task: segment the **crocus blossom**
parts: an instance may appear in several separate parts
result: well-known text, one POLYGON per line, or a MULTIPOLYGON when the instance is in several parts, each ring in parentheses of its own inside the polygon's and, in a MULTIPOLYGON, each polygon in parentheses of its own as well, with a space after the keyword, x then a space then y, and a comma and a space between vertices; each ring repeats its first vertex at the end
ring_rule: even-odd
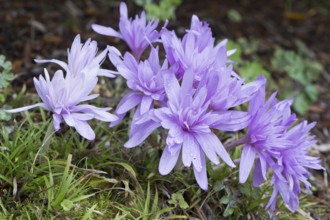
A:
POLYGON ((207 99, 210 100, 210 104, 209 108, 217 114, 217 117, 222 118, 222 120, 215 120, 212 126, 222 131, 237 131, 243 129, 247 126, 251 118, 249 113, 243 111, 233 110, 236 107, 248 101, 255 96, 257 92, 261 87, 263 83, 260 79, 255 80, 254 82, 246 83, 242 80, 232 76, 232 65, 227 66, 225 64, 222 68, 209 70, 201 80, 199 84, 199 88, 205 86, 208 92, 207 95, 207 99))
POLYGON ((257 154, 259 155, 256 166, 254 177, 254 184, 259 185, 261 181, 265 179, 267 168, 271 162, 273 164, 273 158, 278 155, 277 148, 281 146, 285 146, 287 147, 291 144, 285 140, 285 135, 286 131, 295 120, 295 115, 291 113, 290 107, 293 100, 289 99, 279 102, 277 102, 275 92, 265 103, 265 85, 266 81, 264 77, 260 75, 259 80, 263 81, 263 85, 253 99, 249 102, 249 113, 252 118, 249 124, 244 147, 242 151, 239 174, 240 183, 244 183, 248 177, 257 154))
POLYGON ((320 159, 312 156, 308 156, 308 149, 316 143, 315 137, 309 134, 310 130, 314 127, 316 123, 308 124, 305 120, 289 130, 285 135, 286 140, 291 143, 288 147, 278 149, 280 157, 276 158, 276 163, 270 167, 274 170, 274 174, 272 178, 271 183, 274 187, 272 195, 266 207, 273 211, 275 208, 278 194, 280 194, 283 200, 291 212, 294 212, 299 205, 299 195, 301 191, 300 183, 303 183, 307 191, 310 192, 311 185, 308 179, 312 174, 307 169, 314 169, 319 170, 324 169, 320 164, 320 159))
POLYGON ((98 76, 101 75, 111 77, 115 76, 110 71, 101 69, 100 65, 103 61, 108 51, 106 49, 97 56, 97 42, 89 40, 84 44, 81 43, 79 34, 75 39, 68 53, 68 63, 54 59, 48 60, 38 60, 39 63, 53 62, 59 65, 66 71, 65 76, 62 70, 56 71, 51 81, 48 71, 45 68, 45 79, 42 75, 39 79, 34 78, 34 82, 37 92, 41 99, 42 103, 6 111, 12 113, 23 111, 36 107, 41 107, 53 113, 53 120, 55 131, 59 130, 62 119, 70 126, 74 127, 78 133, 87 139, 92 141, 96 135, 86 121, 95 118, 99 120, 109 122, 118 120, 118 116, 106 112, 112 108, 100 108, 87 104, 81 103, 96 98, 99 94, 90 94, 97 84, 98 76))
POLYGON ((128 17, 128 13, 127 6, 124 2, 120 2, 120 13, 119 32, 110 27, 107 27, 95 24, 92 25, 92 29, 96 32, 103 35, 115 37, 119 38, 125 41, 126 43, 132 51, 134 57, 138 60, 144 51, 151 43, 156 42, 159 38, 159 33, 156 29, 158 25, 158 20, 154 21, 146 21, 146 15, 144 11, 141 14, 139 18, 138 14, 134 19, 128 17))
POLYGON ((255 186, 260 185, 266 178, 267 169, 273 169, 273 176, 271 182, 274 187, 272 195, 266 207, 274 211, 276 204, 276 198, 279 193, 291 211, 295 211, 299 204, 300 182, 304 183, 306 189, 310 190, 310 184, 307 179, 311 175, 306 168, 318 169, 322 169, 319 163, 320 162, 318 158, 307 156, 307 149, 315 143, 314 137, 309 135, 310 130, 315 126, 315 123, 309 124, 305 121, 293 127, 292 124, 296 119, 295 115, 291 113, 292 98, 278 102, 275 98, 276 92, 265 103, 265 85, 266 81, 261 75, 259 79, 265 82, 255 97, 250 101, 249 112, 252 116, 245 139, 245 144, 242 150, 239 172, 239 182, 244 183, 247 179, 256 159, 254 171, 253 180, 255 186))
POLYGON ((185 73, 180 87, 180 85, 173 72, 167 72, 164 76, 164 83, 166 94, 168 99, 167 106, 153 110, 154 120, 159 122, 162 127, 169 130, 166 141, 166 145, 159 163, 159 172, 163 175, 168 174, 174 167, 182 150, 182 163, 188 168, 192 164, 196 180, 200 187, 205 190, 208 188, 205 155, 215 164, 219 164, 218 156, 223 159, 230 167, 235 167, 234 163, 217 137, 212 131, 210 126, 214 121, 215 115, 208 111, 208 107, 210 103, 207 99, 207 90, 205 86, 195 91, 193 84, 193 72, 188 69, 189 73, 185 73))
POLYGON ((85 69, 86 73, 75 76, 68 74, 64 77, 63 71, 61 70, 56 71, 51 81, 48 71, 45 68, 45 79, 42 75, 39 79, 34 78, 34 83, 38 94, 43 102, 33 105, 5 111, 9 113, 14 113, 24 111, 36 107, 41 107, 53 113, 53 122, 55 131, 59 130, 61 121, 63 120, 70 126, 74 127, 80 135, 89 140, 95 139, 95 133, 86 121, 95 118, 102 121, 108 122, 117 120, 117 116, 106 112, 112 108, 100 108, 87 104, 81 104, 81 102, 87 101, 96 98, 99 94, 90 94, 97 83, 97 77, 98 67, 87 69, 85 69))
POLYGON ((170 31, 164 27, 161 32, 161 39, 170 65, 177 67, 176 75, 178 79, 182 79, 184 72, 188 69, 192 69, 195 74, 194 75, 195 80, 200 81, 207 73, 211 69, 216 67, 218 69, 226 65, 227 59, 227 53, 229 55, 234 51, 229 51, 227 52, 225 46, 227 41, 225 40, 214 46, 215 39, 212 36, 211 30, 206 22, 199 21, 198 17, 194 15, 191 20, 191 27, 183 37, 182 40, 178 38, 174 31, 170 31))
MULTIPOLYGON (((83 44, 81 43, 81 39, 80 35, 77 35, 74 40, 70 49, 68 49, 68 63, 56 59, 44 60, 34 60, 38 63, 47 63, 51 62, 59 65, 69 74, 76 76, 83 72, 91 66, 101 65, 105 58, 107 54, 107 49, 103 50, 100 54, 97 55, 98 49, 96 41, 89 39, 83 44)), ((115 77, 112 71, 104 69, 99 68, 96 75, 109 77, 111 78, 115 77)))
POLYGON ((110 60, 117 69, 119 75, 123 76, 126 80, 127 85, 131 90, 121 100, 116 108, 115 113, 119 116, 119 120, 111 123, 111 127, 116 125, 120 122, 127 112, 137 106, 138 106, 138 110, 136 111, 135 116, 146 114, 151 109, 153 109, 154 101, 163 102, 165 98, 165 94, 163 78, 163 72, 167 70, 167 61, 165 60, 161 66, 159 62, 158 48, 152 48, 148 60, 137 62, 130 53, 125 53, 124 57, 122 57, 119 51, 112 47, 111 46, 109 56, 110 60))

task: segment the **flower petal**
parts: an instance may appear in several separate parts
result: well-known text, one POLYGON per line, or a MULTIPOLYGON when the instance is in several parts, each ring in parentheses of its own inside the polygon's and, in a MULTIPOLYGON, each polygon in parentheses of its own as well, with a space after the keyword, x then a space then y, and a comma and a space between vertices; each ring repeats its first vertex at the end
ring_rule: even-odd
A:
POLYGON ((255 164, 253 178, 253 185, 254 187, 258 187, 265 179, 263 176, 262 171, 260 159, 257 159, 256 163, 255 164))
POLYGON ((55 59, 45 60, 41 60, 35 59, 34 61, 37 63, 41 63, 39 64, 46 63, 53 63, 57 64, 62 67, 65 71, 68 71, 68 66, 65 62, 55 59))
POLYGON ((135 128, 135 132, 133 133, 132 134, 129 139, 124 145, 127 148, 131 148, 136 146, 140 144, 156 129, 160 126, 160 123, 150 120, 150 121, 141 124, 137 124, 135 128))
POLYGON ((169 151, 169 146, 166 146, 162 154, 159 164, 159 173, 162 175, 166 175, 172 171, 176 164, 180 153, 181 146, 179 145, 176 146, 174 147, 175 146, 170 147, 173 149, 173 147, 178 149, 176 149, 171 151, 169 151))
POLYGON ((90 126, 86 121, 75 120, 75 126, 74 126, 76 130, 80 135, 89 140, 94 140, 95 138, 95 134, 91 127, 90 126))
POLYGON ((141 102, 142 96, 141 94, 134 92, 129 92, 123 97, 118 105, 118 106, 115 112, 117 113, 115 114, 123 114, 127 112, 133 108, 141 102))
POLYGON ((97 24, 92 24, 92 26, 91 26, 94 31, 99 34, 109 36, 115 37, 122 38, 122 35, 118 32, 113 29, 114 28, 102 26, 97 24))
POLYGON ((200 145, 202 149, 206 155, 214 164, 218 164, 220 163, 214 146, 210 146, 208 140, 208 136, 203 134, 194 134, 194 135, 196 139, 200 145))
POLYGON ((178 95, 180 92, 180 86, 176 78, 174 73, 171 71, 165 71, 163 77, 164 75, 164 87, 169 100, 177 107, 179 106, 179 99, 178 95))
POLYGON ((108 112, 106 112, 112 108, 99 108, 91 105, 85 104, 82 105, 76 106, 75 110, 81 112, 87 113, 89 114, 93 114, 96 119, 107 122, 117 121, 119 118, 115 115, 108 112))
POLYGON ((110 128, 114 127, 120 123, 123 119, 125 117, 126 113, 124 114, 119 114, 121 115, 117 114, 116 116, 118 119, 114 121, 112 121, 109 125, 110 128))
POLYGON ((74 127, 75 125, 75 118, 73 118, 71 114, 63 114, 63 116, 62 114, 63 118, 67 125, 68 124, 70 126, 74 127))
POLYGON ((140 107, 141 105, 140 109, 140 113, 141 115, 145 113, 149 110, 150 110, 150 109, 152 105, 153 99, 149 96, 144 95, 141 100, 140 107))
POLYGON ((239 171, 239 182, 241 183, 245 183, 248 177, 253 165, 255 159, 256 153, 250 144, 246 144, 243 148, 241 155, 239 171))
POLYGON ((7 110, 3 109, 4 112, 9 113, 15 113, 24 111, 37 107, 41 107, 45 109, 47 109, 46 105, 43 103, 38 103, 36 104, 27 106, 14 109, 7 110))
POLYGON ((235 165, 231 159, 229 155, 220 141, 217 136, 213 133, 209 133, 207 134, 203 134, 203 138, 200 137, 200 135, 196 136, 197 139, 201 146, 213 147, 222 160, 230 166, 233 167, 235 167, 235 165))
POLYGON ((195 178, 198 184, 203 190, 207 190, 208 188, 208 182, 206 168, 206 164, 205 157, 204 153, 200 150, 200 156, 201 164, 203 164, 203 165, 200 171, 197 170, 195 166, 193 167, 194 171, 195 178))
POLYGON ((60 124, 62 120, 62 116, 55 114, 53 114, 53 118, 54 130, 57 131, 60 129, 60 124))
POLYGON ((200 159, 200 153, 199 146, 195 139, 192 135, 188 134, 187 133, 184 137, 184 140, 182 150, 182 159, 183 163, 186 167, 190 167, 192 161, 194 166, 195 168, 196 166, 196 170, 200 171, 202 167, 202 165, 200 159))
MULTIPOLYGON (((249 123, 251 118, 250 114, 246 113, 248 112, 234 111, 226 111, 223 113, 227 115, 227 117, 223 117, 221 121, 218 121, 218 122, 211 125, 212 128, 215 128, 222 131, 237 131, 243 129, 248 126, 249 123), (231 113, 228 115, 226 114, 231 113)), ((221 115, 221 113, 218 114, 221 115)))

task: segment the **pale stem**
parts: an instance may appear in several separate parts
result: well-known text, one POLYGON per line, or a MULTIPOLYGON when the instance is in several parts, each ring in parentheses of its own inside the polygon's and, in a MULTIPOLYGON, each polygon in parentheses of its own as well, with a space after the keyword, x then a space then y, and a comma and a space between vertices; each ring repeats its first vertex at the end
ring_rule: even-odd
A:
POLYGON ((224 146, 226 149, 227 150, 231 150, 238 146, 241 146, 239 145, 245 144, 246 140, 246 136, 243 137, 239 139, 229 143, 224 146))

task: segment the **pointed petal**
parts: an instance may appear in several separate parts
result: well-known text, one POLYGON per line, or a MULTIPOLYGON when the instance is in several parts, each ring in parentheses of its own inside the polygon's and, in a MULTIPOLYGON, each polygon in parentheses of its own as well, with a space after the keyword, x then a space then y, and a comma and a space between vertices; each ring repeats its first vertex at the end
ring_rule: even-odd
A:
POLYGON ((47 110, 48 110, 48 109, 44 103, 38 103, 36 104, 27 106, 14 109, 6 110, 4 109, 3 111, 7 113, 15 113, 24 111, 37 107, 41 107, 47 110))
POLYGON ((71 114, 63 114, 63 116, 62 114, 63 118, 67 125, 68 124, 70 126, 74 127, 75 125, 75 120, 72 116, 71 114))
POLYGON ((120 123, 123 119, 125 117, 126 113, 124 114, 122 114, 118 115, 120 114, 115 115, 119 118, 116 120, 111 122, 109 125, 110 128, 114 127, 120 123))
POLYGON ((181 93, 182 94, 192 94, 193 89, 194 73, 192 70, 193 69, 187 69, 189 70, 185 71, 182 82, 181 93))
POLYGON ((265 102, 265 91, 266 79, 261 74, 256 80, 256 82, 260 81, 262 84, 262 86, 260 86, 259 91, 253 96, 255 97, 251 99, 249 103, 249 110, 248 110, 250 114, 255 114, 261 106, 263 106, 265 102))
POLYGON ((41 60, 35 59, 34 61, 37 63, 41 63, 39 64, 46 63, 53 63, 57 64, 62 67, 65 71, 68 71, 68 66, 65 62, 55 59, 45 60, 41 60))
POLYGON ((251 146, 251 145, 246 144, 243 148, 241 155, 240 165, 239 170, 239 182, 241 183, 245 183, 251 171, 255 158, 256 154, 254 150, 251 146))
MULTIPOLYGON (((175 146, 176 149, 171 152, 169 150, 169 146, 166 146, 162 154, 159 164, 159 173, 162 175, 166 175, 172 171, 176 164, 180 153, 181 146, 180 145, 176 145, 178 146, 175 146)), ((173 149, 174 146, 172 146, 173 149)))
POLYGON ((111 110, 111 108, 99 108, 91 105, 85 104, 82 105, 76 106, 76 111, 82 112, 86 113, 91 114, 97 119, 102 121, 109 122, 115 121, 119 119, 117 116, 106 111, 111 110))
POLYGON ((159 108, 154 110, 154 114, 161 123, 162 127, 166 129, 173 129, 173 128, 178 126, 176 122, 171 116, 172 116, 172 112, 168 108, 162 107, 164 108, 159 108))
MULTIPOLYGON (((223 113, 228 117, 222 117, 222 120, 215 123, 211 125, 211 127, 222 131, 237 131, 243 129, 247 127, 250 121, 251 117, 247 112, 235 111, 227 111, 223 113), (230 113, 229 115, 226 114, 230 113)), ((218 114, 221 115, 221 113, 218 114)))
POLYGON ((54 114, 53 114, 53 118, 54 130, 57 131, 60 129, 60 124, 62 120, 62 117, 60 115, 54 114))
POLYGON ((104 76, 110 78, 114 78, 117 76, 115 75, 119 73, 114 71, 103 69, 99 69, 98 74, 98 76, 104 76))
POLYGON ((182 159, 183 163, 186 167, 190 167, 191 163, 193 162, 195 167, 195 163, 196 164, 196 168, 199 172, 201 168, 200 156, 199 153, 199 148, 198 144, 193 136, 189 134, 187 134, 184 136, 184 140, 182 150, 182 159))
POLYGON ((80 120, 85 121, 90 120, 94 118, 94 114, 88 113, 72 113, 71 116, 72 116, 74 120, 80 120))
POLYGON ((125 2, 121 2, 120 5, 120 16, 126 19, 128 18, 128 11, 127 6, 125 2))
POLYGON ((268 209, 270 208, 273 212, 275 210, 276 202, 278 200, 276 200, 278 193, 278 191, 275 187, 272 193, 271 197, 268 202, 265 208, 268 209))
POLYGON ((177 79, 176 78, 174 73, 170 71, 166 71, 168 72, 164 72, 164 87, 169 100, 177 107, 179 106, 179 99, 178 94, 180 94, 180 86, 177 79))
POLYGON ((130 92, 124 96, 121 100, 115 112, 117 113, 115 114, 123 114, 127 112, 133 108, 141 102, 142 96, 141 94, 134 92, 130 92))
POLYGON ((204 137, 202 138, 201 139, 199 135, 198 138, 198 142, 202 145, 209 147, 213 147, 221 159, 230 166, 233 167, 235 167, 235 165, 231 159, 229 155, 220 141, 217 136, 213 133, 209 133, 207 134, 203 134, 204 137))
POLYGON ((261 168, 260 159, 258 159, 255 164, 253 178, 253 186, 256 187, 257 187, 265 180, 263 176, 261 168))
POLYGON ((203 164, 201 169, 199 172, 195 167, 195 166, 193 167, 194 171, 195 178, 198 184, 203 190, 207 190, 208 188, 208 182, 206 168, 206 164, 204 152, 200 151, 200 156, 201 164, 203 164))
POLYGON ((140 113, 141 115, 145 113, 149 110, 150 110, 150 109, 152 105, 153 99, 149 96, 144 95, 142 98, 140 106, 141 106, 140 109, 140 113))
POLYGON ((95 138, 95 134, 91 127, 90 126, 86 121, 75 120, 75 126, 74 126, 76 130, 80 135, 89 140, 94 140, 95 138))
POLYGON ((107 27, 95 24, 91 24, 93 25, 91 26, 94 31, 99 34, 109 36, 115 37, 122 38, 122 35, 118 32, 113 29, 114 28, 108 27, 107 27))
POLYGON ((129 139, 124 145, 127 148, 131 148, 136 146, 140 144, 156 129, 160 126, 160 123, 156 122, 149 120, 151 121, 149 121, 145 123, 136 125, 135 130, 135 132, 131 135, 129 139))
POLYGON ((207 141, 208 136, 204 136, 204 134, 196 134, 194 135, 196 139, 200 145, 202 149, 206 155, 214 164, 218 164, 220 163, 214 146, 209 146, 208 143, 209 145, 208 139, 207 141))

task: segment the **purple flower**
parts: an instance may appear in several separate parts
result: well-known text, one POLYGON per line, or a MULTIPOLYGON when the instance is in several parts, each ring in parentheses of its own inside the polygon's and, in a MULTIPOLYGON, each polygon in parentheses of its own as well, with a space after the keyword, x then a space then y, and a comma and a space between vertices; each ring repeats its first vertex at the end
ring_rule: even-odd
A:
POLYGON ((187 167, 193 166, 195 177, 199 185, 202 189, 207 190, 208 184, 206 169, 205 154, 214 164, 219 164, 218 156, 222 158, 230 167, 236 167, 220 141, 211 129, 214 122, 218 120, 217 115, 209 111, 209 100, 207 100, 207 88, 203 87, 195 90, 193 86, 193 72, 190 69, 186 74, 185 72, 181 87, 172 71, 164 74, 164 81, 165 89, 168 99, 167 107, 154 110, 153 113, 158 120, 162 127, 169 130, 165 148, 159 163, 159 172, 163 175, 168 174, 174 168, 182 149, 182 158, 183 164, 187 167))
POLYGON ((95 87, 98 80, 97 76, 101 75, 110 77, 114 76, 111 71, 100 69, 100 65, 103 61, 108 51, 104 50, 100 55, 96 56, 97 50, 97 43, 89 39, 85 44, 81 44, 80 36, 77 35, 70 50, 68 50, 68 63, 54 59, 48 60, 36 60, 36 62, 43 63, 52 62, 61 66, 66 72, 66 77, 61 70, 56 71, 52 80, 45 69, 45 78, 40 76, 38 81, 35 77, 34 82, 38 94, 43 102, 33 105, 6 111, 12 113, 23 111, 36 107, 41 107, 53 113, 53 120, 55 131, 59 130, 62 119, 70 126, 74 127, 78 133, 87 139, 91 140, 95 139, 95 133, 86 121, 94 118, 108 122, 118 120, 118 117, 107 112, 110 108, 98 108, 94 106, 80 103, 86 101, 96 98, 98 94, 89 95, 95 87))
POLYGON ((275 92, 265 104, 265 88, 266 80, 262 75, 257 79, 263 83, 263 85, 255 96, 250 102, 249 107, 249 113, 252 117, 252 118, 248 126, 247 134, 245 138, 245 144, 242 151, 239 174, 239 179, 241 183, 244 183, 248 177, 257 154, 260 155, 256 163, 254 175, 254 182, 255 186, 259 185, 262 181, 266 179, 266 174, 269 164, 273 163, 273 158, 277 158, 278 154, 277 148, 290 145, 290 143, 285 140, 285 132, 295 120, 295 115, 291 113, 290 107, 292 103, 292 99, 288 99, 278 103, 275 98, 276 94, 275 92))
POLYGON ((126 53, 122 58, 120 52, 113 47, 109 47, 109 57, 114 66, 117 68, 119 74, 125 78, 127 85, 131 90, 122 98, 115 111, 115 113, 119 116, 119 120, 111 123, 111 126, 115 126, 122 120, 126 113, 138 105, 138 108, 135 114, 135 118, 146 113, 151 109, 153 109, 154 101, 164 102, 165 94, 163 76, 163 72, 167 70, 167 61, 165 60, 161 66, 159 62, 158 52, 158 48, 152 48, 148 60, 137 62, 133 56, 130 53, 126 53))
POLYGON ((244 183, 247 179, 256 159, 253 178, 254 186, 260 185, 266 178, 266 174, 269 168, 273 169, 274 174, 271 182, 274 186, 273 194, 266 208, 275 209, 277 195, 280 193, 284 201, 292 212, 299 206, 298 196, 300 192, 300 181, 304 183, 307 189, 311 188, 307 178, 311 175, 306 168, 322 169, 317 158, 307 156, 307 149, 315 143, 314 136, 308 136, 309 132, 315 123, 307 125, 307 122, 303 122, 291 128, 292 124, 296 119, 295 115, 291 113, 292 99, 287 99, 277 103, 275 92, 265 103, 265 85, 266 81, 261 75, 258 80, 264 81, 264 85, 250 102, 249 107, 249 112, 252 118, 249 124, 247 134, 243 139, 245 143, 242 150, 239 171, 239 182, 244 183))
POLYGON ((245 84, 244 80, 233 77, 232 65, 227 66, 225 65, 220 68, 210 69, 201 80, 198 86, 201 87, 205 86, 208 92, 207 94, 207 98, 210 102, 209 108, 216 113, 218 117, 222 118, 222 120, 216 120, 212 126, 222 131, 235 131, 243 129, 249 124, 250 120, 250 114, 241 111, 233 110, 232 109, 248 101, 255 96, 255 94, 259 91, 263 84, 263 81, 259 79, 253 82, 245 84))
POLYGON ((97 84, 97 75, 99 68, 97 67, 91 67, 80 74, 76 76, 68 74, 64 77, 63 72, 59 70, 55 72, 54 76, 51 81, 46 68, 45 71, 45 78, 40 75, 39 79, 34 78, 34 82, 37 92, 43 102, 33 105, 5 111, 9 113, 14 113, 24 111, 36 107, 41 107, 53 113, 53 122, 55 131, 59 130, 61 121, 64 120, 70 126, 74 127, 80 135, 89 140, 95 139, 95 133, 86 121, 95 118, 99 120, 108 122, 117 120, 117 117, 107 112, 110 108, 98 108, 94 106, 86 104, 79 104, 82 102, 96 98, 99 94, 94 94, 90 95, 91 92, 97 84))
POLYGON ((108 36, 117 37, 125 41, 131 50, 135 58, 138 60, 146 48, 152 43, 159 39, 159 34, 156 29, 158 25, 158 20, 154 21, 149 21, 147 24, 145 12, 142 12, 140 17, 136 15, 135 19, 128 18, 128 12, 126 4, 123 2, 121 2, 120 7, 120 17, 119 28, 120 32, 115 31, 113 28, 99 25, 95 24, 92 25, 92 29, 96 32, 100 34, 108 36))
POLYGON ((225 66, 227 61, 226 40, 221 42, 214 48, 214 38, 212 37, 212 33, 207 23, 199 21, 198 17, 194 15, 191 21, 191 27, 184 36, 182 40, 177 37, 174 31, 170 31, 165 28, 162 29, 161 34, 161 38, 166 54, 166 56, 171 66, 175 66, 177 68, 176 75, 178 79, 182 79, 183 75, 188 68, 192 69, 195 74, 194 75, 195 80, 200 81, 210 69, 217 69, 225 66))
POLYGON ((310 192, 311 185, 307 179, 312 175, 307 169, 318 169, 316 170, 325 169, 320 165, 320 161, 317 157, 308 156, 308 149, 316 143, 314 136, 309 135, 310 130, 314 127, 316 123, 306 124, 308 122, 304 121, 299 124, 291 128, 285 135, 286 140, 291 143, 289 147, 282 147, 279 151, 279 156, 276 160, 276 164, 272 164, 272 169, 274 170, 274 174, 271 183, 274 187, 272 195, 266 207, 271 209, 272 211, 275 209, 277 196, 279 193, 290 211, 294 212, 299 205, 299 195, 301 191, 300 182, 303 183, 308 192, 310 192))
MULTIPOLYGON (((74 40, 72 44, 71 49, 68 49, 68 63, 56 59, 46 60, 34 60, 38 63, 46 63, 50 62, 55 63, 59 65, 69 74, 76 76, 80 74, 92 66, 99 66, 104 60, 108 51, 106 50, 97 55, 98 50, 96 41, 92 41, 89 39, 82 45, 80 35, 77 35, 74 40)), ((110 77, 114 77, 113 72, 108 70, 99 68, 96 75, 110 77)))

